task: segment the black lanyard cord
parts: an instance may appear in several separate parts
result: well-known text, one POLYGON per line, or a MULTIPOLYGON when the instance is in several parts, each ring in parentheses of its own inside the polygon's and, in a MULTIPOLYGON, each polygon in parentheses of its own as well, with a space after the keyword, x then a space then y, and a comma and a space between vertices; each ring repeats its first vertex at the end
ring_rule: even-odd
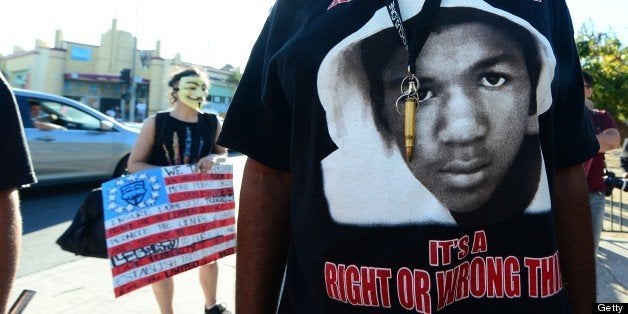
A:
POLYGON ((416 59, 421 51, 435 23, 441 3, 441 0, 426 0, 421 10, 418 15, 413 34, 412 39, 408 44, 405 30, 401 16, 398 0, 393 0, 387 7, 391 20, 397 31, 408 53, 408 70, 410 74, 416 74, 416 59))

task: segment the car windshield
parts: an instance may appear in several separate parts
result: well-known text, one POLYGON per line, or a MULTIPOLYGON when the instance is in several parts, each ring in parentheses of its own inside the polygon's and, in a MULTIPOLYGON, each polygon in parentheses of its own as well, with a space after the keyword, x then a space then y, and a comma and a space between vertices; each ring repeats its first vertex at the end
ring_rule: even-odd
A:
POLYGON ((68 105, 56 102, 48 101, 40 101, 42 109, 50 116, 61 122, 59 123, 68 129, 93 130, 100 129, 100 120, 82 111, 68 105))

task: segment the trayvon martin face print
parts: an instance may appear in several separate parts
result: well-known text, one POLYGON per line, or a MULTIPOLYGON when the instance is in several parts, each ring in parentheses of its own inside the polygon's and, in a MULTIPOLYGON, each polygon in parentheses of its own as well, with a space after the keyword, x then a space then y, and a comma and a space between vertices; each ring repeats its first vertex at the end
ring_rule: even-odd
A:
MULTIPOLYGON (((395 100, 400 94, 399 86, 405 75, 407 55, 385 12, 379 11, 359 30, 338 44, 326 57, 319 72, 319 95, 326 112, 330 134, 339 149, 322 161, 325 189, 332 219, 339 223, 361 225, 397 225, 429 223, 475 225, 508 221, 524 213, 544 212, 550 209, 549 194, 538 136, 538 115, 547 110, 552 101, 547 81, 552 79, 554 58, 546 40, 525 21, 489 6, 482 1, 466 1, 463 8, 454 1, 448 1, 440 11, 437 21, 416 63, 420 103, 416 113, 414 158, 408 163, 403 160, 403 117, 395 107, 395 100), (331 86, 328 81, 347 82, 347 86, 331 86), (537 51, 537 55, 524 55, 521 51, 537 51), (327 80, 332 75, 341 79, 327 80)), ((411 26, 417 20, 405 16, 411 26)))

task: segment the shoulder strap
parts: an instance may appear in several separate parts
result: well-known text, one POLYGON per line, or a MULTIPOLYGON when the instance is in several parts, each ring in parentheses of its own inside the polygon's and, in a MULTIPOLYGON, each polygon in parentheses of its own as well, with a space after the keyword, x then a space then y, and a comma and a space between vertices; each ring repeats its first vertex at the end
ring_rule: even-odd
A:
MULTIPOLYGON (((214 114, 208 114, 208 123, 210 128, 212 128, 213 132, 216 133, 217 126, 218 124, 218 119, 216 115, 214 114)), ((218 134, 214 134, 216 135, 218 134)))
POLYGON ((214 145, 212 149, 212 152, 215 148, 215 143, 219 134, 217 133, 217 129, 219 121, 218 120, 217 115, 213 114, 211 114, 208 117, 209 122, 208 120, 209 127, 211 128, 213 135, 214 133, 214 139, 213 137, 212 142, 214 145))
POLYGON ((154 138, 155 144, 159 143, 162 141, 165 134, 168 119, 169 113, 169 112, 165 111, 167 112, 158 112, 155 117, 155 136, 154 138))
POLYGON ((199 115, 199 119, 200 127, 201 129, 208 128, 210 129, 210 134, 214 134, 214 138, 211 139, 211 143, 212 147, 209 152, 214 153, 216 137, 217 136, 216 132, 217 122, 218 122, 217 117, 213 114, 207 113, 203 113, 199 115))

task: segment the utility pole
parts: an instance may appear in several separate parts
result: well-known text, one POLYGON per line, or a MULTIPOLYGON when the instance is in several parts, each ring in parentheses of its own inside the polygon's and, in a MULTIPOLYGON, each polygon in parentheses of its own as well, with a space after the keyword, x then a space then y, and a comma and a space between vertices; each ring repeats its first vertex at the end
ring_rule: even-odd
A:
POLYGON ((129 121, 135 122, 136 106, 136 100, 137 84, 136 80, 137 76, 136 57, 137 50, 138 24, 138 9, 139 5, 138 0, 135 0, 135 31, 133 35, 133 44, 131 72, 132 76, 130 77, 132 78, 130 88, 129 111, 129 121))
POLYGON ((132 54, 131 77, 130 91, 129 108, 129 121, 135 122, 136 100, 136 92, 137 86, 136 77, 136 61, 137 41, 137 34, 134 38, 133 50, 132 54))
POLYGON ((123 87, 121 97, 120 107, 121 113, 120 111, 122 121, 127 119, 127 113, 125 104, 128 106, 130 98, 129 90, 131 85, 132 78, 131 69, 125 68, 120 71, 120 82, 123 87))

